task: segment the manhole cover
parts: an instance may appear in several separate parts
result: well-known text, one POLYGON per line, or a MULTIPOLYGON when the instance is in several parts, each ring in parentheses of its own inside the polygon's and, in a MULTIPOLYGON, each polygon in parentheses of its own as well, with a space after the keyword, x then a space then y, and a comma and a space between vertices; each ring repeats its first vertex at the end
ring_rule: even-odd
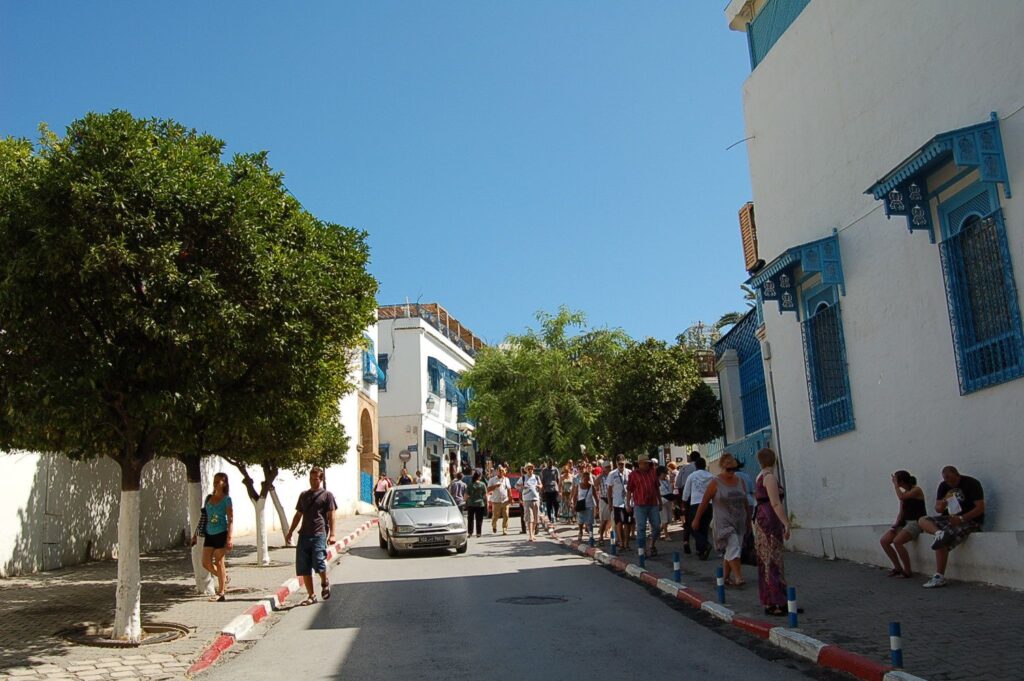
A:
POLYGON ((131 648, 168 642, 176 640, 190 634, 190 629, 183 625, 172 623, 143 623, 143 637, 139 643, 131 643, 111 638, 112 627, 89 622, 85 622, 60 631, 56 635, 70 642, 78 644, 98 647, 119 648, 131 648))
POLYGON ((541 605, 560 604, 568 602, 570 599, 563 596, 522 596, 518 597, 511 597, 498 599, 498 603, 518 605, 541 605))

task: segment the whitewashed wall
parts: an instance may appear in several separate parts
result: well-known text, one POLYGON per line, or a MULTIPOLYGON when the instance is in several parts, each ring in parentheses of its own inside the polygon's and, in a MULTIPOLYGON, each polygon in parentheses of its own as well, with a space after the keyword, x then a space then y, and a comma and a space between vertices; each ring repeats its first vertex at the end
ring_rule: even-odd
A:
MULTIPOLYGON (((31 453, 0 453, 0 578, 116 556, 120 471, 109 458, 77 463, 60 456, 31 453)), ((188 526, 184 467, 176 461, 159 458, 145 467, 141 500, 140 549, 144 551, 183 545, 192 531, 188 526)), ((359 503, 359 408, 357 394, 352 392, 341 401, 342 420, 349 437, 349 450, 344 464, 330 467, 326 472, 327 487, 336 496, 342 515, 372 512, 372 506, 359 503)), ((203 489, 211 490, 212 476, 220 470, 228 474, 235 516, 235 534, 255 532, 255 511, 243 488, 241 475, 236 468, 218 457, 203 461, 203 489)), ((275 484, 290 521, 299 494, 308 487, 308 479, 283 470, 275 484)), ((266 515, 271 545, 280 545, 284 540, 276 512, 268 502, 266 515)), ((353 369, 352 380, 361 386, 361 359, 353 369)), ((250 474, 259 485, 263 471, 253 466, 250 474)), ((368 398, 376 400, 376 386, 364 386, 368 398)), ((376 326, 365 331, 376 340, 376 326)))
MULTIPOLYGON (((427 413, 425 405, 429 392, 427 372, 428 358, 433 356, 456 372, 463 373, 474 364, 472 358, 452 343, 424 320, 416 318, 379 320, 380 352, 389 353, 388 390, 379 394, 379 405, 381 442, 390 444, 390 457, 387 468, 390 475, 395 479, 402 466, 397 454, 412 444, 417 444, 420 451, 419 462, 425 475, 429 477, 429 462, 424 451, 423 429, 444 437, 446 429, 457 429, 458 411, 437 396, 433 412, 427 413)), ((414 454, 408 465, 410 475, 416 470, 417 458, 414 454)), ((441 472, 447 473, 445 464, 441 472)))
MULTIPOLYGON (((794 546, 807 551, 885 564, 876 540, 897 514, 889 474, 902 467, 918 476, 929 498, 933 497, 942 465, 952 464, 983 482, 989 499, 988 530, 954 552, 949 575, 1024 588, 1024 494, 1019 452, 1024 432, 1019 406, 1024 399, 1024 378, 960 397, 938 250, 923 233, 908 234, 903 218, 886 221, 880 203, 862 192, 936 134, 988 120, 990 110, 1006 117, 1024 104, 1024 42, 1018 38, 1024 23, 1024 3, 923 0, 835 2, 811 2, 746 81, 744 90, 749 156, 761 254, 768 262, 789 247, 828 235, 838 227, 848 294, 841 301, 856 430, 818 443, 813 442, 798 322, 791 313, 781 317, 770 302, 765 311, 790 509, 801 529, 794 533, 794 546)), ((1024 191, 1024 112, 1000 123, 1013 190, 1024 191)), ((1005 200, 1000 190, 1019 290, 1024 288, 1024 211, 1018 198, 1005 200)), ((914 565, 924 573, 932 569, 932 554, 921 540, 914 565)))

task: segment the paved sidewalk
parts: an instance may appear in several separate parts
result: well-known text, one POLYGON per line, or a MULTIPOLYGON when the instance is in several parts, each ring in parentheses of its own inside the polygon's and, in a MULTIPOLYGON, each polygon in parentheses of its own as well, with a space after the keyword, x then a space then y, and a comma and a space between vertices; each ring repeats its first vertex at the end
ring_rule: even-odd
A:
MULTIPOLYGON (((904 662, 907 671, 931 681, 973 680, 1014 681, 1024 678, 1024 646, 1019 645, 1020 632, 1024 631, 1024 592, 952 580, 944 589, 922 589, 928 575, 917 575, 912 579, 886 578, 888 570, 847 561, 825 559, 787 551, 785 558, 787 582, 797 589, 798 603, 806 612, 800 615, 799 632, 883 662, 889 661, 888 622, 900 621, 902 626, 904 662)), ((714 555, 706 562, 682 552, 682 530, 677 523, 671 525, 672 542, 658 542, 659 556, 647 559, 646 568, 669 580, 673 577, 672 552, 680 552, 683 583, 711 599, 716 599, 715 569, 722 564, 714 555)), ((756 567, 743 565, 747 586, 726 591, 726 604, 737 613, 786 626, 787 618, 766 616, 758 598, 756 567)), ((558 524, 556 528, 561 538, 576 538, 576 525, 558 524)), ((630 561, 637 562, 634 539, 631 550, 620 555, 630 561)))
MULTIPOLYGON (((110 679, 179 679, 228 622, 294 575, 294 548, 284 548, 281 534, 271 533, 270 567, 255 566, 255 535, 236 536, 234 549, 228 557, 228 571, 231 579, 226 602, 215 603, 195 594, 190 553, 184 546, 142 556, 142 621, 171 622, 192 627, 192 634, 174 642, 121 649, 92 647, 68 643, 54 633, 81 621, 110 622, 113 617, 116 581, 116 561, 102 561, 0 581, 0 681, 16 680, 65 679, 80 681, 106 681, 110 679)), ((371 516, 363 515, 339 518, 337 533, 339 538, 363 524, 371 516)))

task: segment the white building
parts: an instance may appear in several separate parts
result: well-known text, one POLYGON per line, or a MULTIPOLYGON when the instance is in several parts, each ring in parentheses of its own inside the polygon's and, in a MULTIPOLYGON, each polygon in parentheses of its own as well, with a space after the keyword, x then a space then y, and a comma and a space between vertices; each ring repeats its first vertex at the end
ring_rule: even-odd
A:
POLYGON ((474 356, 485 343, 437 304, 407 304, 379 307, 379 362, 388 375, 386 385, 379 393, 379 422, 382 463, 391 478, 396 481, 404 465, 412 476, 419 469, 428 480, 448 484, 450 480, 449 466, 465 461, 474 467, 476 454, 472 439, 473 426, 464 416, 469 397, 458 385, 459 375, 474 365, 474 356))
MULTIPOLYGON (((116 556, 120 476, 118 465, 106 458, 76 463, 62 456, 29 452, 0 452, 0 578, 50 569, 116 556)), ((345 463, 328 468, 325 482, 338 501, 341 514, 372 513, 370 481, 377 473, 377 384, 364 378, 378 379, 376 372, 367 371, 368 355, 354 361, 350 380, 360 388, 342 398, 339 411, 349 439, 349 450, 345 463)), ((141 507, 144 531, 139 538, 141 552, 184 544, 190 533, 185 472, 182 463, 159 457, 144 468, 141 507)), ((229 475, 234 511, 234 531, 238 536, 256 531, 255 506, 248 500, 239 470, 219 457, 209 457, 202 462, 203 489, 209 490, 214 472, 223 471, 229 475)), ((282 470, 274 485, 289 523, 299 493, 308 487, 308 478, 282 470)), ((271 545, 283 545, 282 525, 272 503, 268 503, 265 513, 271 545)), ((375 344, 377 331, 375 324, 365 331, 366 338, 375 344)), ((259 487, 261 472, 254 465, 250 473, 259 487)))
MULTIPOLYGON (((1010 187, 1024 178, 1024 54, 1024 3, 941 0, 813 0, 733 0, 726 9, 729 26, 747 34, 753 70, 742 88, 757 234, 745 240, 751 285, 758 290, 764 327, 760 329, 776 445, 785 467, 788 508, 794 520, 793 546, 804 551, 885 565, 876 540, 895 518, 898 506, 889 479, 893 470, 908 469, 932 499, 943 465, 952 464, 985 485, 987 505, 985 532, 974 535, 951 557, 949 575, 1024 588, 1024 498, 1018 452, 1024 437, 1024 421, 1017 410, 1024 396, 1024 352, 1018 291, 1024 281, 1024 212, 1010 187)), ((914 546, 915 567, 924 573, 934 567, 928 540, 914 546)))

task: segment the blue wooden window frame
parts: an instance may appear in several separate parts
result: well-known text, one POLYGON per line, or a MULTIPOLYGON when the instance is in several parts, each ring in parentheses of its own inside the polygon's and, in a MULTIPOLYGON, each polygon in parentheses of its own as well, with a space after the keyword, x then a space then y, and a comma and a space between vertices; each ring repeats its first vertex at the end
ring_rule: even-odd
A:
POLYGON ((803 290, 802 297, 805 307, 805 317, 801 324, 801 333, 804 352, 806 378, 814 439, 818 441, 850 431, 855 428, 841 310, 838 300, 838 291, 836 285, 819 285, 803 290))
POLYGON ((939 245, 960 391, 964 395, 1024 376, 1024 337, 1011 258, 996 187, 993 183, 975 182, 938 207, 943 239, 939 245))
POLYGON ((378 390, 383 391, 387 391, 387 375, 389 363, 389 355, 386 353, 380 353, 377 358, 377 364, 383 376, 378 380, 378 390))
POLYGON ((444 365, 439 362, 435 357, 428 357, 428 364, 427 368, 428 378, 428 388, 430 393, 441 396, 441 382, 444 365))
POLYGON ((809 0, 768 0, 764 5, 753 21, 747 24, 747 31, 748 47, 751 65, 751 71, 755 69, 785 32, 809 3, 809 0))

